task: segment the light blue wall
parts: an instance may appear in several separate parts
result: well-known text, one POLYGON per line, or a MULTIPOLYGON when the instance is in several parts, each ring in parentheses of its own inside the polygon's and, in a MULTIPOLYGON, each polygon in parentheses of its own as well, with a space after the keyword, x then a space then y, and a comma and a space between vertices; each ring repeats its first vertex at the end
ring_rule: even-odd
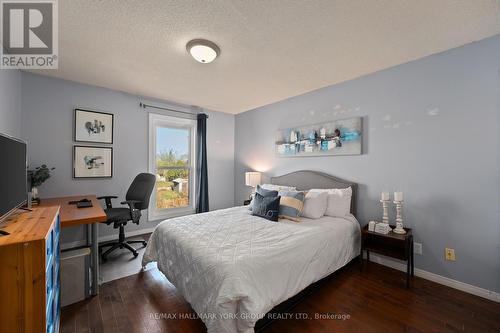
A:
POLYGON ((235 184, 236 204, 241 204, 250 191, 244 184, 244 172, 250 170, 264 171, 266 176, 279 175, 302 169, 319 170, 360 184, 358 207, 358 218, 363 225, 371 219, 381 219, 380 191, 402 190, 405 194, 404 217, 407 226, 414 228, 416 241, 423 243, 423 255, 415 257, 416 267, 444 276, 495 291, 500 291, 500 101, 500 35, 488 39, 343 83, 315 91, 237 115, 235 129, 235 184), (273 141, 277 129, 349 117, 364 116, 365 153, 361 156, 288 158, 275 158, 273 141), (444 260, 444 247, 455 247, 457 262, 448 262, 444 260))
POLYGON ((20 137, 21 133, 21 72, 18 70, 0 70, 0 133, 7 134, 16 137, 20 137))
MULTIPOLYGON (((136 96, 103 88, 22 72, 22 107, 23 113, 22 130, 23 136, 28 142, 28 158, 31 165, 45 163, 56 168, 51 179, 40 187, 41 197, 61 196, 79 194, 117 195, 123 198, 133 178, 140 172, 148 172, 148 111, 139 107, 139 102, 145 100, 136 96), (84 180, 72 179, 73 119, 74 107, 79 107, 105 111, 114 114, 114 174, 112 179, 84 180)), ((234 116, 214 111, 204 111, 210 115, 207 124, 207 138, 210 203, 211 209, 231 207, 234 199, 234 116)), ((63 230, 62 242, 74 242, 83 238, 83 230, 72 228, 63 230)), ((127 231, 154 227, 158 223, 148 222, 144 218, 139 226, 132 224, 126 227, 127 231)), ((105 225, 101 225, 100 236, 117 234, 117 230, 105 225)), ((166 102, 154 101, 159 105, 167 105, 166 102)))

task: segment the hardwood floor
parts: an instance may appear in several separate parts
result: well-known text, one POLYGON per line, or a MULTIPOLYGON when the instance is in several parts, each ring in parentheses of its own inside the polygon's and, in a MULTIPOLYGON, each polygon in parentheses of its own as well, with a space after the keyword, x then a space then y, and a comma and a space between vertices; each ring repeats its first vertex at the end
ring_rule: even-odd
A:
MULTIPOLYGON (((293 309, 292 319, 275 320, 264 332, 382 332, 386 333, 395 332, 500 332, 500 304, 422 279, 415 277, 411 289, 405 289, 405 273, 373 263, 364 266, 362 273, 355 261, 335 274, 293 309), (323 318, 315 320, 316 314, 321 314, 323 318), (331 318, 335 313, 342 318, 331 318), (306 315, 309 319, 299 319, 306 315)), ((107 283, 102 286, 100 295, 62 309, 61 332, 207 332, 203 322, 198 319, 179 319, 180 315, 196 317, 195 313, 174 287, 156 268, 148 271, 107 283)))

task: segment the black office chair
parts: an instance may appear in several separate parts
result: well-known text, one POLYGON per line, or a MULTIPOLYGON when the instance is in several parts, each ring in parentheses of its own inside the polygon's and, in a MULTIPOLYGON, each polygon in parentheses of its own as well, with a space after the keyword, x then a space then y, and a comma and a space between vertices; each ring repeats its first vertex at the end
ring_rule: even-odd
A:
POLYGON ((139 224, 141 215, 141 211, 148 208, 150 197, 153 190, 156 179, 154 175, 147 173, 141 173, 135 177, 126 194, 126 200, 120 204, 127 204, 128 208, 125 207, 113 208, 111 200, 119 197, 115 196, 106 196, 98 197, 98 199, 104 199, 106 204, 106 209, 107 221, 103 222, 109 225, 113 224, 115 228, 119 228, 119 239, 115 242, 103 244, 98 247, 101 251, 103 247, 112 246, 108 249, 100 256, 105 262, 107 255, 118 248, 125 248, 129 250, 133 253, 134 257, 138 256, 138 251, 129 244, 142 243, 144 247, 148 243, 143 240, 125 241, 124 227, 128 221, 139 224))

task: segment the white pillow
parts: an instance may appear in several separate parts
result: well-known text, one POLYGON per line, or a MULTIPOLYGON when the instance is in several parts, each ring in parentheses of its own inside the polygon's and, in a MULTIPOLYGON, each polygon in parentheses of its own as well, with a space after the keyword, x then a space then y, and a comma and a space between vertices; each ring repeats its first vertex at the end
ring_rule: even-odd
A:
POLYGON ((312 192, 310 191, 306 193, 305 198, 304 204, 302 212, 302 216, 307 218, 316 219, 320 218, 320 217, 324 216, 327 208, 328 198, 328 192, 312 192))
POLYGON ((260 186, 264 189, 268 190, 285 191, 296 191, 296 187, 290 186, 279 185, 271 184, 263 184, 260 186))
POLYGON ((329 216, 338 217, 343 217, 350 214, 350 210, 352 194, 352 189, 353 188, 349 187, 344 189, 313 189, 309 192, 328 192, 327 208, 325 214, 325 215, 329 216))

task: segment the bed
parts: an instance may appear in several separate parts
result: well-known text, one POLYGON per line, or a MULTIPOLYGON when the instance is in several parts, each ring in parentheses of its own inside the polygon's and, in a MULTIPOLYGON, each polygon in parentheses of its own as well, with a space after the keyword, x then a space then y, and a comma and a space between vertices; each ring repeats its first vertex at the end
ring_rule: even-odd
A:
POLYGON ((276 223, 252 215, 248 208, 243 206, 176 218, 164 221, 153 232, 143 258, 143 266, 150 262, 157 262, 158 267, 191 305, 206 325, 208 333, 253 332, 256 324, 268 311, 298 294, 310 285, 333 273, 360 254, 360 227, 355 215, 357 185, 326 174, 310 171, 299 171, 271 179, 272 184, 296 186, 299 191, 315 188, 352 188, 351 215, 341 218, 325 216, 316 220, 303 219, 300 223, 284 220, 276 223))

